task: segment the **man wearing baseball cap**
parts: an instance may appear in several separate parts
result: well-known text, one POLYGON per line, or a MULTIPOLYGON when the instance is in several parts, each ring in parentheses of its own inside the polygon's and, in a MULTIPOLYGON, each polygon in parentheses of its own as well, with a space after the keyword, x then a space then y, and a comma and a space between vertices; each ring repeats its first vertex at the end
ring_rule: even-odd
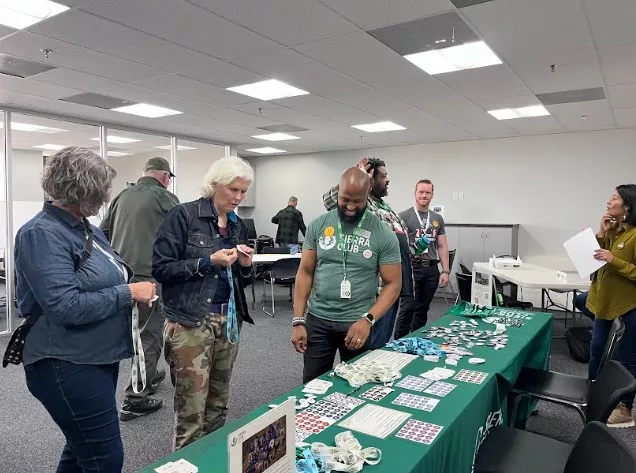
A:
MULTIPOLYGON (((174 176, 166 159, 159 157, 153 157, 144 165, 142 177, 133 185, 126 188, 113 200, 106 216, 100 226, 115 250, 120 254, 133 270, 134 274, 132 282, 155 281, 152 277, 152 251, 156 233, 169 210, 179 204, 178 198, 166 188, 174 176)), ((130 382, 127 388, 126 395, 120 411, 120 420, 126 421, 155 412, 162 407, 162 400, 151 397, 165 377, 165 370, 157 371, 157 365, 161 355, 164 319, 161 300, 151 306, 139 305, 139 324, 145 357, 145 365, 148 384, 142 392, 135 393, 130 382)), ((157 295, 161 296, 160 284, 157 284, 157 295)))

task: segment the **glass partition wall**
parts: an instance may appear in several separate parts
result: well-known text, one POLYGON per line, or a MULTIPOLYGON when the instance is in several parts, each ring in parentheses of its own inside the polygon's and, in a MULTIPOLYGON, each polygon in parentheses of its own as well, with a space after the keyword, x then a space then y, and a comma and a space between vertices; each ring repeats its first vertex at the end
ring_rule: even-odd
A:
MULTIPOLYGON (((21 226, 40 210, 45 199, 40 183, 47 157, 67 146, 79 146, 89 148, 104 157, 117 171, 111 195, 111 199, 127 186, 132 185, 142 176, 144 164, 152 157, 161 157, 169 161, 173 171, 178 177, 171 182, 170 188, 182 202, 199 198, 203 176, 213 161, 225 155, 225 146, 203 142, 183 140, 177 137, 136 130, 88 124, 78 121, 44 117, 16 112, 7 112, 0 110, 0 336, 10 334, 21 322, 16 313, 14 280, 6 276, 13 273, 13 252, 15 235, 21 226)), ((90 219, 96 226, 100 223, 105 211, 105 206, 98 216, 90 219)))

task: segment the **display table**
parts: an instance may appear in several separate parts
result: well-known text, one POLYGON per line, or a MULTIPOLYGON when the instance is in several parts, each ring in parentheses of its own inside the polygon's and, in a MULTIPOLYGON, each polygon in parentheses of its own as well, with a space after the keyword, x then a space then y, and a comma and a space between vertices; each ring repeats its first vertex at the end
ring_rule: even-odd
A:
MULTIPOLYGON (((417 376, 436 367, 446 367, 458 372, 462 369, 485 372, 489 374, 481 384, 474 384, 449 378, 443 381, 457 386, 444 397, 403 389, 393 385, 394 391, 375 404, 412 414, 410 418, 442 426, 442 430, 430 446, 395 437, 399 428, 385 439, 379 438, 352 431, 363 447, 374 446, 382 450, 383 458, 379 465, 365 466, 363 471, 379 473, 413 472, 430 473, 471 473, 476 451, 490 429, 506 419, 506 396, 523 366, 547 369, 551 346, 552 314, 527 312, 530 319, 523 320, 522 327, 507 327, 508 345, 498 351, 487 345, 470 348, 475 357, 485 358, 485 363, 477 365, 468 364, 468 356, 463 357, 456 367, 445 365, 443 360, 437 363, 429 362, 420 357, 401 370, 402 376, 417 376), (391 404, 400 393, 409 393, 439 399, 438 403, 431 413, 391 404)), ((189 446, 147 467, 142 472, 153 473, 156 466, 183 458, 198 466, 200 473, 227 473, 228 435, 266 411, 267 407, 263 406, 189 446)), ((339 422, 308 438, 304 442, 321 442, 333 446, 335 435, 346 430, 339 426, 339 422)), ((353 389, 342 379, 325 375, 321 378, 335 383, 327 394, 335 392, 350 393, 353 389)), ((464 317, 447 315, 430 325, 446 327, 455 320, 469 320, 464 317)), ((300 387, 272 402, 278 404, 292 395, 304 396, 300 387)), ((494 330, 494 325, 479 321, 478 330, 494 330)), ((367 384, 351 396, 357 397, 373 385, 367 384)), ((341 420, 346 419, 362 407, 358 407, 341 420)), ((375 403, 367 400, 362 406, 375 403)))

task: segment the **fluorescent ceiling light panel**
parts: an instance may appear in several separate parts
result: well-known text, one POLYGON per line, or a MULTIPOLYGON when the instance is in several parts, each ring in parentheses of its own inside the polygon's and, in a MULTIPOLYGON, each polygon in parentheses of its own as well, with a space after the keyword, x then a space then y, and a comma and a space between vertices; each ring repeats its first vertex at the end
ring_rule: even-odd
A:
POLYGON ((499 120, 505 120, 521 118, 537 117, 550 115, 549 111, 542 105, 534 105, 525 107, 510 109, 501 109, 488 111, 492 116, 499 120))
POLYGON ((38 23, 43 20, 69 10, 69 7, 49 0, 0 0, 0 24, 16 29, 23 29, 38 23))
MULTIPOLYGON (((186 146, 177 145, 177 150, 182 151, 189 150, 193 150, 197 149, 197 148, 186 146)), ((153 148, 167 150, 171 150, 171 145, 165 145, 163 146, 156 146, 153 148)))
POLYGON ((441 49, 431 50, 404 56, 409 61, 429 74, 432 75, 469 69, 479 68, 493 65, 502 64, 502 62, 484 41, 477 41, 441 49))
POLYGON ((117 157, 127 156, 131 154, 129 153, 114 151, 108 151, 107 154, 108 156, 117 157))
MULTIPOLYGON (((67 130, 61 129, 43 126, 38 125, 21 123, 12 121, 11 124, 11 129, 17 131, 32 132, 36 132, 50 134, 69 131, 67 130)), ((3 123, 0 122, 0 128, 3 128, 3 123)))
MULTIPOLYGON (((139 142, 142 140, 136 139, 123 137, 115 135, 109 135, 108 133, 107 138, 107 142, 110 143, 124 144, 131 143, 139 142)), ((95 141, 99 141, 99 138, 91 138, 91 140, 95 141)))
POLYGON ((157 118, 174 115, 182 114, 183 112, 161 107, 143 103, 114 108, 110 110, 124 113, 131 114, 148 118, 157 118))
POLYGON ((406 128, 404 127, 389 121, 381 122, 367 124, 355 125, 351 127, 364 131, 372 133, 381 132, 392 131, 405 130, 406 128))
POLYGON ((41 149, 58 151, 63 149, 67 147, 66 145, 46 144, 41 145, 33 146, 33 148, 37 148, 41 149))
POLYGON ((293 140, 300 139, 300 137, 284 133, 272 133, 270 134, 256 135, 251 137, 254 138, 261 139, 271 141, 278 141, 293 140))
POLYGON ((270 147, 265 147, 261 148, 248 149, 245 151, 253 152, 261 154, 267 154, 284 153, 287 151, 283 150, 270 147))
POLYGON ((231 91, 265 101, 310 94, 308 92, 297 88, 280 81, 273 79, 229 88, 225 89, 231 91))

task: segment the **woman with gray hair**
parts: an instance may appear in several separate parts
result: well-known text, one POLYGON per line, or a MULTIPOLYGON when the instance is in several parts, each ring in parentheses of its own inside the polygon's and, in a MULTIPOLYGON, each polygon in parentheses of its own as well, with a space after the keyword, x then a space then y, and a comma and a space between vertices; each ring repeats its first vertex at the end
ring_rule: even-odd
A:
POLYGON ((151 304, 155 294, 154 284, 146 282, 127 284, 133 273, 111 247, 102 232, 88 222, 87 218, 96 214, 109 197, 115 170, 89 149, 69 147, 48 158, 42 180, 43 191, 51 200, 44 203, 43 209, 17 232, 15 250, 18 310, 30 326, 22 354, 28 390, 40 401, 64 434, 67 440, 56 472, 120 472, 123 465, 123 448, 120 434, 115 397, 119 361, 132 355, 131 309, 134 302, 151 304))
POLYGON ((237 157, 225 157, 215 162, 206 174, 201 199, 179 205, 169 212, 157 233, 153 251, 152 275, 162 286, 166 322, 164 330, 164 352, 170 368, 172 382, 175 387, 175 422, 174 449, 179 449, 224 425, 227 414, 230 377, 238 349, 239 333, 242 322, 254 323, 249 315, 243 287, 252 282, 252 249, 246 246, 247 228, 235 213, 254 178, 253 170, 247 162, 237 157))

